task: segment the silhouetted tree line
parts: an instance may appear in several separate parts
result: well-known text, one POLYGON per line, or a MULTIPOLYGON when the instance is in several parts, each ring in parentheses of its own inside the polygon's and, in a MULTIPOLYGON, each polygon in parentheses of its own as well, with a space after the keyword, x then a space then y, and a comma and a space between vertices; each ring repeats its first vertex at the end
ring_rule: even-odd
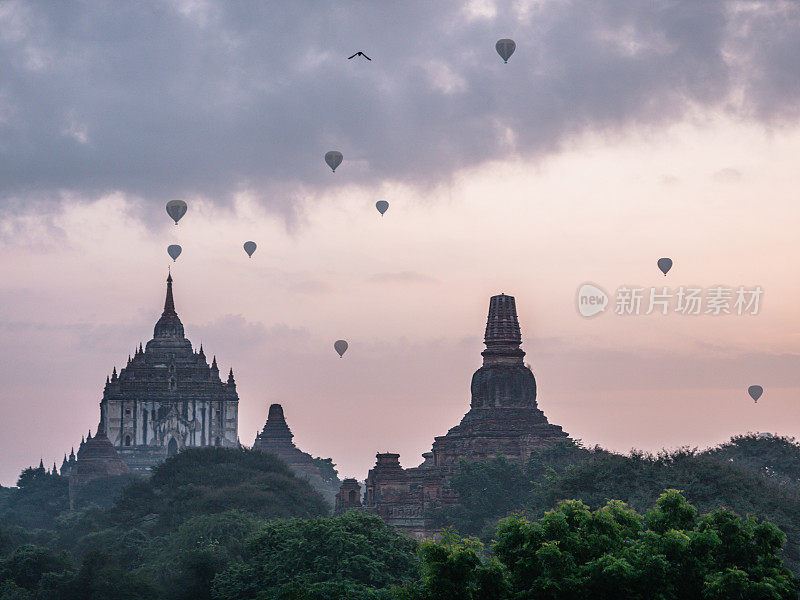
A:
POLYGON ((463 500, 463 507, 434 515, 447 528, 441 539, 420 544, 397 533, 376 517, 357 511, 331 517, 321 497, 276 457, 246 450, 212 448, 182 452, 159 466, 150 479, 112 478, 84 488, 77 510, 68 511, 67 480, 39 469, 24 470, 15 489, 0 489, 0 600, 101 599, 373 600, 652 599, 671 600, 796 599, 799 584, 785 564, 796 564, 795 527, 800 487, 800 448, 791 440, 743 436, 712 450, 623 456, 570 443, 537 452, 525 463, 462 461, 453 482, 463 500))
POLYGON ((486 462, 461 461, 451 482, 461 501, 457 509, 441 510, 433 516, 441 526, 451 526, 463 533, 479 536, 484 541, 491 539, 499 520, 513 513, 537 519, 563 499, 579 499, 595 510, 611 499, 622 500, 638 511, 646 511, 666 489, 678 489, 703 512, 726 507, 742 515, 756 515, 774 522, 788 536, 783 556, 794 573, 800 573, 800 448, 794 439, 781 437, 763 438, 749 434, 732 438, 729 442, 705 451, 685 448, 655 455, 637 452, 622 456, 599 448, 585 449, 578 443, 568 440, 536 452, 523 464, 497 459, 486 462))

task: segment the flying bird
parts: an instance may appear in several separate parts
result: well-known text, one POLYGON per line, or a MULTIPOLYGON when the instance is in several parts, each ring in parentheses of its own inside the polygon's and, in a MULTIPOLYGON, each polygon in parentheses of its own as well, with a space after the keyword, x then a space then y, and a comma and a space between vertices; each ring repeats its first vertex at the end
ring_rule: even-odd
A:
POLYGON ((371 61, 371 60, 367 55, 360 51, 347 58, 349 59, 348 60, 353 58, 357 56, 362 56, 368 60, 371 61))

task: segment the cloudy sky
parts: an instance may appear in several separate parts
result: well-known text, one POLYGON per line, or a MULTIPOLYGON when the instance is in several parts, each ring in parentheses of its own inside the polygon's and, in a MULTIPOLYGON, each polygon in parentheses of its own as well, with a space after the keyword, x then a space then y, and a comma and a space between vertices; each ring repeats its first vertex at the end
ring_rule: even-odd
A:
POLYGON ((378 451, 398 451, 408 467, 468 410, 470 374, 478 367, 489 296, 503 292, 516 296, 526 353, 538 380, 540 408, 574 437, 620 451, 714 444, 747 430, 800 434, 800 278, 797 274, 800 170, 800 4, 780 1, 529 0, 524 2, 236 2, 64 3, 0 0, 0 483, 10 485, 25 465, 57 460, 97 424, 104 377, 150 336, 162 307, 169 243, 185 248, 174 268, 176 305, 188 337, 237 373, 241 442, 251 444, 272 402, 282 403, 298 447, 334 459, 342 476, 364 477, 378 451), (614 314, 616 290, 623 288, 763 288, 757 315, 614 314), (590 281, 612 297, 607 312, 587 320, 576 310, 576 290, 590 281), (176 228, 164 213, 165 202, 185 198, 190 210, 176 228), (493 45, 507 36, 518 48, 505 65, 493 45), (335 148, 345 156, 333 175, 322 156, 335 148), (665 255, 675 262, 666 279, 655 265, 665 255), (340 337, 351 343, 341 361, 331 346, 340 337), (757 405, 745 393, 754 383, 766 388, 757 405), (240 248, 246 239, 259 243, 252 260, 240 248), (384 218, 373 207, 378 199, 391 203, 384 218), (346 59, 360 49, 374 60, 346 59))

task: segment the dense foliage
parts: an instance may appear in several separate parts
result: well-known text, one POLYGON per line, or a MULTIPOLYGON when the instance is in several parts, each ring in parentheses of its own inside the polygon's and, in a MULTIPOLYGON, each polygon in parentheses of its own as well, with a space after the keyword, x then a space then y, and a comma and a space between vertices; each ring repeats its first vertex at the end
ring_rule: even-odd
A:
POLYGON ((335 466, 331 458, 326 458, 314 457, 313 461, 320 473, 322 480, 327 483, 337 485, 337 486, 341 483, 338 477, 338 472, 335 468, 335 466))
POLYGON ((270 522, 248 541, 246 560, 233 565, 214 579, 213 596, 221 600, 299 598, 314 600, 345 598, 352 600, 365 600, 379 597, 396 585, 410 582, 416 570, 416 542, 398 534, 377 517, 353 511, 341 516, 303 520, 297 519, 270 522))
POLYGON ((654 507, 642 516, 622 502, 612 500, 593 512, 582 501, 566 500, 534 522, 523 517, 510 517, 501 521, 489 554, 476 539, 459 539, 451 536, 439 542, 423 542, 421 580, 397 593, 398 598, 421 600, 705 600, 788 600, 797 598, 798 582, 782 563, 779 553, 785 537, 776 526, 721 509, 702 515, 677 490, 669 490, 658 498, 654 507))
POLYGON ((678 489, 703 512, 726 506, 741 515, 751 514, 774 521, 788 536, 785 553, 789 567, 800 573, 800 498, 796 475, 800 475, 800 447, 790 439, 777 437, 761 439, 754 435, 734 437, 730 442, 705 452, 683 449, 654 456, 636 452, 625 456, 599 449, 586 450, 569 441, 534 454, 525 465, 498 459, 481 463, 462 460, 451 483, 461 499, 459 509, 444 510, 435 515, 441 525, 452 526, 462 533, 477 535, 485 541, 491 539, 499 520, 513 513, 522 513, 533 518, 539 517, 563 499, 578 499, 595 510, 611 499, 622 500, 638 511, 646 511, 666 489, 678 489))
POLYGON ((12 523, 26 529, 49 528, 54 525, 56 517, 69 509, 68 484, 67 479, 49 473, 41 466, 37 468, 27 468, 22 471, 17 483, 17 487, 0 497, 0 523, 12 523))
POLYGON ((0 600, 15 598, 209 598, 210 584, 216 574, 243 556, 244 542, 269 519, 280 517, 317 517, 329 512, 322 498, 304 480, 296 478, 287 466, 272 455, 238 449, 208 448, 182 452, 159 465, 150 479, 110 478, 95 480, 82 490, 83 501, 76 510, 68 511, 68 480, 40 469, 25 469, 18 484, 0 504, 0 513, 4 516, 0 537, 0 600), (113 502, 108 501, 114 490, 119 494, 113 502))
POLYGON ((652 456, 636 453, 624 457, 598 448, 589 451, 569 441, 535 452, 524 465, 503 460, 461 463, 451 482, 463 501, 459 509, 435 513, 441 524, 453 527, 438 541, 415 542, 397 533, 377 518, 357 511, 330 518, 320 495, 273 456, 251 451, 214 448, 184 451, 159 466, 150 479, 108 478, 84 487, 75 510, 68 510, 67 480, 42 469, 25 469, 16 488, 0 490, 0 600, 69 599, 269 600, 347 598, 368 600, 527 599, 762 599, 781 600, 796 597, 796 581, 783 565, 798 568, 800 449, 791 439, 742 436, 706 452, 684 450, 652 456))
POLYGON ((193 516, 215 514, 232 510, 238 510, 267 519, 279 517, 310 516, 327 514, 328 508, 323 499, 304 480, 297 478, 286 464, 273 455, 256 451, 215 447, 199 449, 187 449, 156 467, 151 479, 141 480, 126 488, 110 515, 119 523, 138 523, 143 527, 174 528, 193 516))
POLYGON ((793 438, 779 437, 762 437, 751 434, 733 437, 729 442, 708 450, 702 454, 706 456, 728 461, 753 471, 758 472, 779 483, 800 488, 800 449, 793 438))
POLYGON ((769 598, 782 599, 796 598, 797 590, 793 576, 783 565, 778 554, 785 537, 772 523, 759 523, 753 518, 743 519, 731 511, 720 509, 697 519, 697 510, 673 489, 661 496, 652 510, 642 517, 622 503, 614 500, 592 513, 581 501, 566 501, 535 524, 519 518, 501 523, 494 552, 509 571, 509 579, 518 597, 602 599, 611 597, 641 600, 659 598, 665 600, 720 600, 769 598))

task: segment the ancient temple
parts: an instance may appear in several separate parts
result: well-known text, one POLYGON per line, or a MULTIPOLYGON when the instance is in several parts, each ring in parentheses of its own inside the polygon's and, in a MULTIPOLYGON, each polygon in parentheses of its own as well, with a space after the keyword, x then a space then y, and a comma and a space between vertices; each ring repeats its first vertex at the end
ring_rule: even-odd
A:
POLYGON ((76 457, 73 446, 71 450, 69 457, 65 454, 59 473, 62 477, 69 477, 71 471, 74 467, 76 462, 76 457))
POLYGON ((432 510, 457 504, 457 496, 448 485, 449 468, 435 468, 427 455, 423 464, 416 468, 403 469, 399 462, 399 453, 377 453, 376 464, 369 472, 365 482, 365 491, 363 509, 378 515, 395 528, 413 537, 420 539, 432 536, 436 532, 429 522, 428 513, 432 510))
POLYGON ((134 471, 147 472, 158 462, 186 447, 221 446, 238 447, 238 396, 232 369, 225 383, 221 380, 216 358, 209 365, 202 347, 196 353, 184 333, 184 328, 175 308, 171 275, 168 275, 164 310, 154 329, 154 336, 143 349, 141 344, 118 375, 115 367, 105 386, 100 406, 105 435, 127 465, 134 471))
POLYGON ((94 437, 89 433, 85 441, 80 445, 75 462, 69 472, 69 487, 70 504, 73 508, 76 494, 80 487, 91 481, 99 478, 123 475, 130 470, 106 435, 102 418, 94 437))
POLYGON ((362 504, 361 497, 361 489, 359 484, 355 478, 348 478, 343 481, 341 486, 335 497, 335 513, 341 513, 351 509, 356 509, 361 508, 362 504))
POLYGON ((484 365, 472 375, 470 409, 458 425, 450 429, 446 435, 434 438, 431 460, 436 467, 445 467, 457 462, 460 457, 483 459, 499 456, 524 460, 529 457, 532 449, 551 443, 555 439, 568 437, 561 427, 550 424, 536 402, 537 389, 533 373, 523 362, 524 352, 521 348, 521 334, 514 297, 500 294, 491 298, 484 341, 486 348, 482 353, 484 365))
POLYGON ((269 408, 267 421, 262 431, 257 435, 253 446, 253 450, 274 454, 288 465, 296 475, 308 481, 314 489, 318 491, 333 508, 339 484, 338 478, 325 473, 321 470, 317 459, 297 448, 293 441, 293 434, 286 422, 283 409, 280 404, 272 404, 269 408))
MULTIPOLYGON (((491 297, 484 341, 483 364, 472 376, 470 408, 459 424, 443 435, 435 438, 431 452, 423 454, 424 462, 415 468, 403 469, 399 462, 399 455, 392 453, 377 454, 375 467, 369 471, 365 484, 363 509, 377 514, 397 528, 421 539, 434 533, 427 517, 431 509, 457 504, 457 496, 449 486, 448 481, 459 459, 485 460, 501 456, 513 460, 526 460, 533 450, 567 438, 567 434, 558 426, 550 424, 536 402, 536 383, 533 373, 523 362, 525 353, 521 348, 521 334, 514 297, 503 294, 491 297)), ((348 508, 342 503, 341 510, 348 508)))

